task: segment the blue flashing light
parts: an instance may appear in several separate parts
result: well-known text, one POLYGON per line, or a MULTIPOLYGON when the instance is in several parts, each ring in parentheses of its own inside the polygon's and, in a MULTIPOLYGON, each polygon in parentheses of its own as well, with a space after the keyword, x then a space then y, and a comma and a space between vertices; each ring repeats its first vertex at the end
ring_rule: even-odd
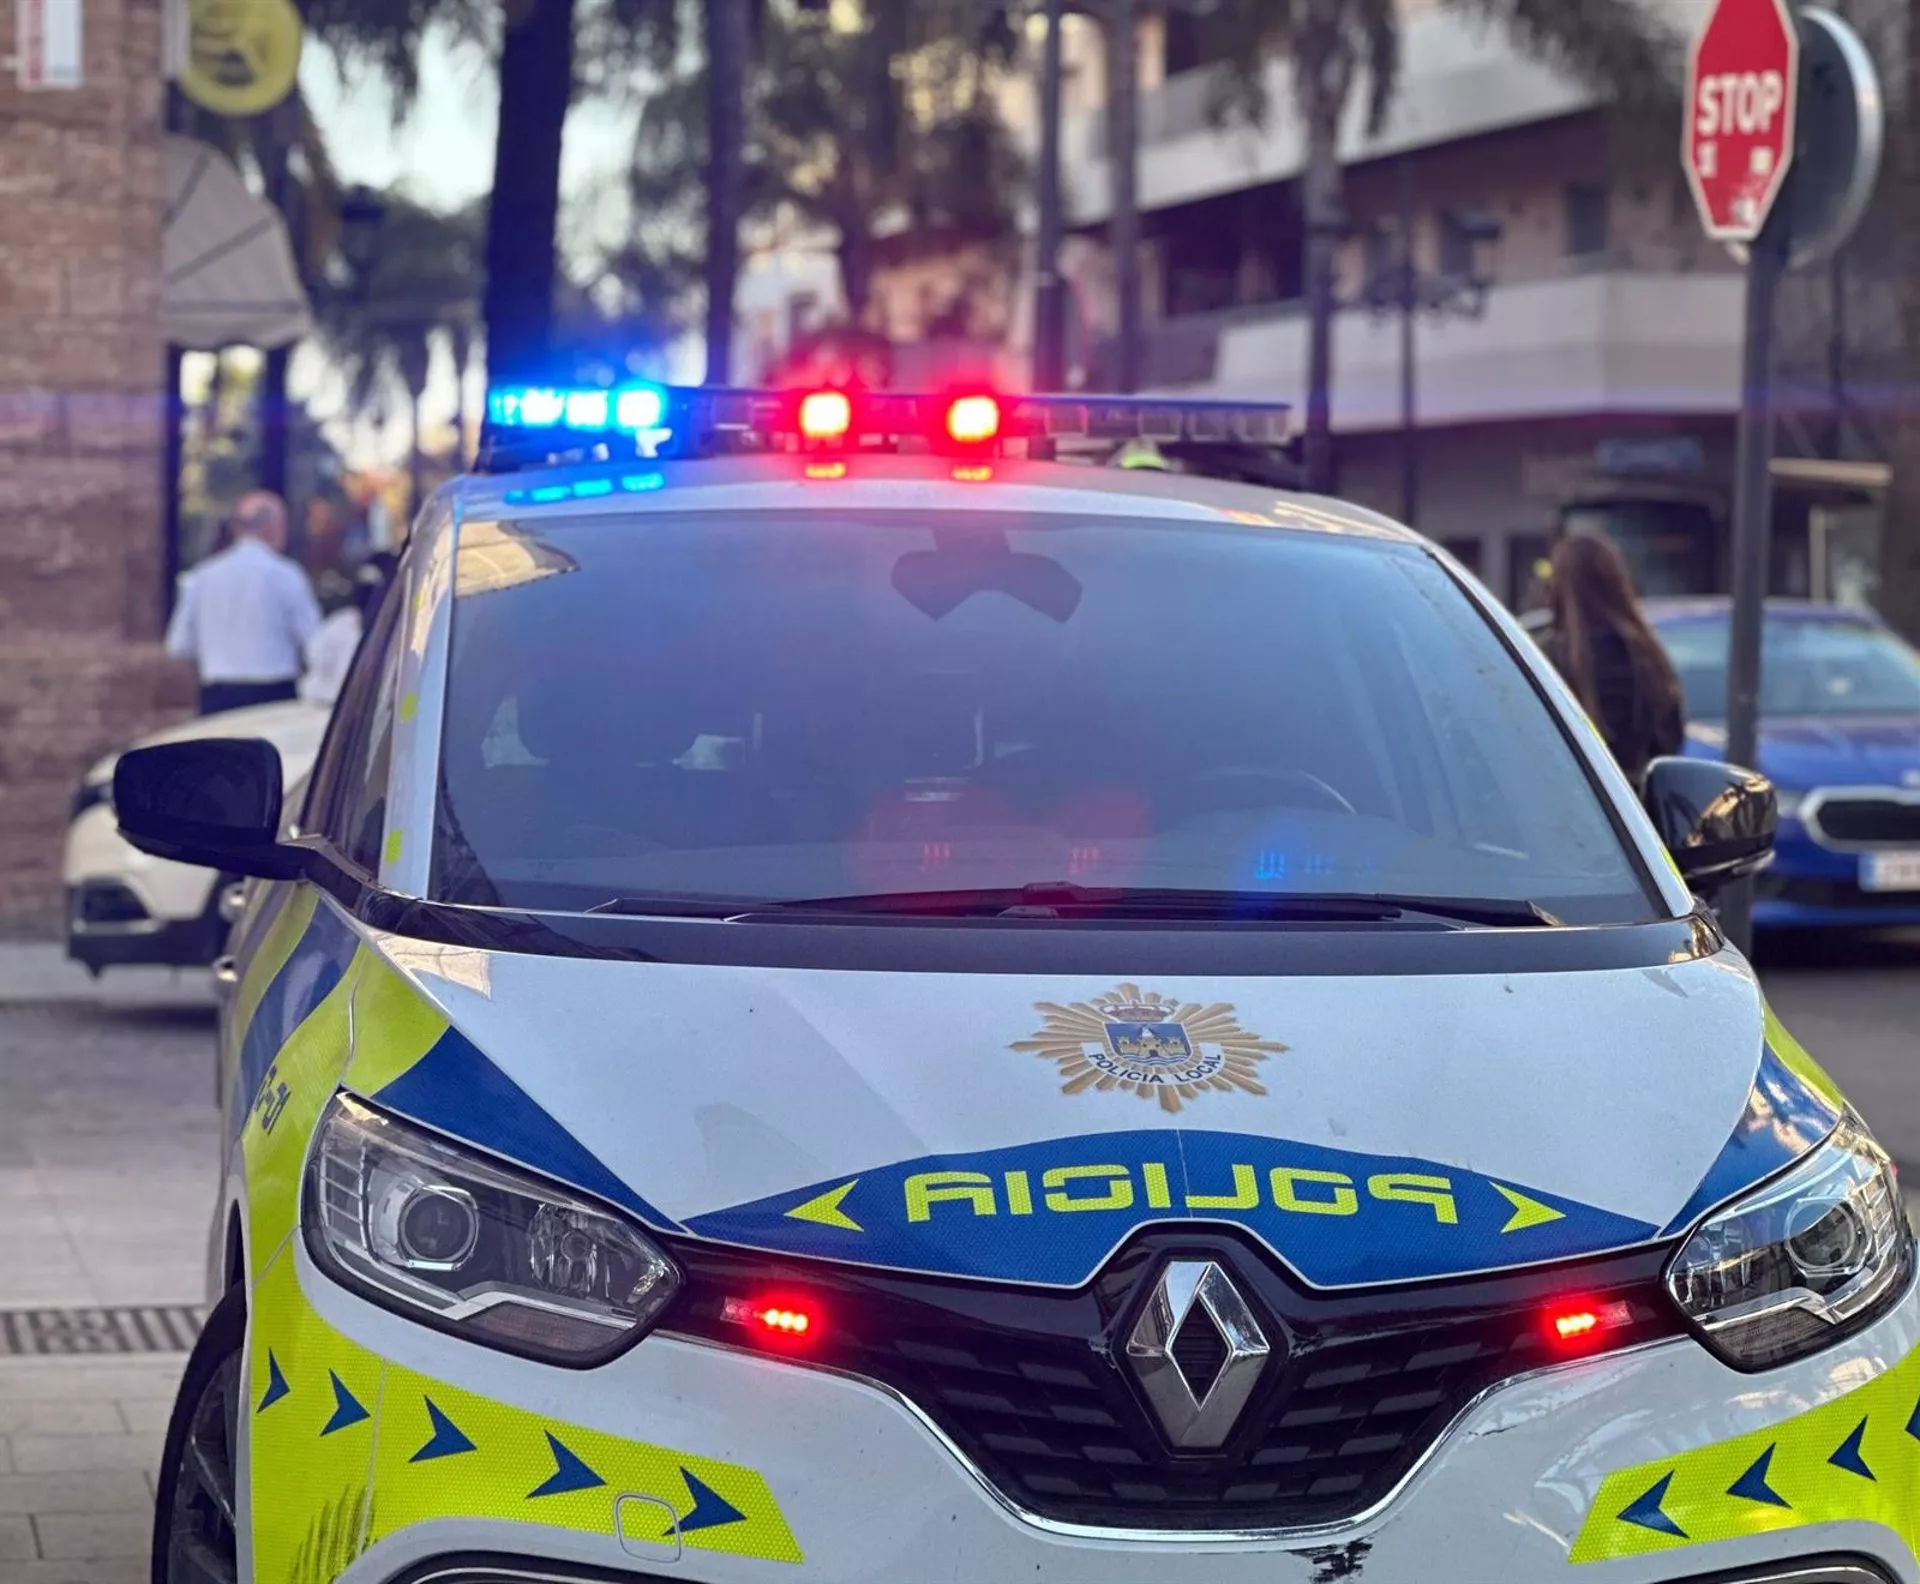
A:
POLYGON ((579 481, 572 485, 571 492, 576 498, 588 498, 606 496, 612 494, 614 485, 610 479, 588 479, 579 481))
POLYGON ((614 391, 592 388, 504 387, 489 394, 488 418, 498 428, 533 430, 563 429, 583 433, 620 432, 638 434, 664 428, 670 406, 666 388, 651 384, 636 384, 614 391))
POLYGON ((611 403, 608 392, 596 390, 580 390, 566 393, 564 408, 564 425, 570 429, 593 430, 606 428, 610 419, 611 403))
POLYGON ((638 385, 619 391, 615 406, 615 427, 625 431, 642 432, 663 427, 667 409, 667 395, 663 388, 652 385, 638 385))
POLYGON ((643 474, 623 476, 620 480, 620 485, 623 490, 632 493, 647 493, 662 488, 665 483, 664 475, 658 472, 650 472, 643 474))
POLYGON ((531 388, 519 393, 519 422, 525 426, 544 428, 558 425, 565 414, 566 402, 564 394, 556 390, 540 388, 531 388))

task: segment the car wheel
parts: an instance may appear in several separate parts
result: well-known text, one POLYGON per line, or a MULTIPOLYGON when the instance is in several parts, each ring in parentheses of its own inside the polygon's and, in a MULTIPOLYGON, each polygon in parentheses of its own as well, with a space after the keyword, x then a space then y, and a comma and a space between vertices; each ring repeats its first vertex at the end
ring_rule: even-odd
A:
POLYGON ((236 1286, 215 1306, 189 1358, 168 1427, 157 1492, 152 1560, 152 1584, 237 1584, 240 1574, 236 1508, 239 1454, 239 1411, 244 1392, 241 1374, 246 1312, 244 1287, 236 1286))

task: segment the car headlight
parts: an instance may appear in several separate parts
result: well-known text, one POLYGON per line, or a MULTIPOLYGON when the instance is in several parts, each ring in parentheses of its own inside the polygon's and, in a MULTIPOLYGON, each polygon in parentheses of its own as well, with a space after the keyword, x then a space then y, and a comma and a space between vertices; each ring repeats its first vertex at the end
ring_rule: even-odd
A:
POLYGON ((307 1171, 304 1220, 308 1249, 333 1278, 384 1305, 479 1343, 561 1364, 587 1366, 603 1362, 647 1332, 679 1288, 679 1271, 642 1231, 617 1213, 545 1180, 395 1119, 345 1094, 335 1096, 323 1118, 307 1171))
POLYGON ((1697 1227, 1668 1268, 1667 1287, 1676 1304, 1699 1328, 1708 1346, 1734 1367, 1748 1370, 1769 1367, 1815 1351, 1874 1320, 1903 1290, 1913 1264, 1914 1241, 1891 1160, 1855 1116, 1848 1114, 1821 1145, 1783 1174, 1715 1213, 1697 1227))

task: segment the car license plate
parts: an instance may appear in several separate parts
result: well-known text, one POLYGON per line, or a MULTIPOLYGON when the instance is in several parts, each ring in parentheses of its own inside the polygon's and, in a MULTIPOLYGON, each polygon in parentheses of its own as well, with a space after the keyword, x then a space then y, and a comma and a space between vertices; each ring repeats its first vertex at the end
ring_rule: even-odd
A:
POLYGON ((1920 851, 1868 853, 1861 858, 1860 885, 1863 890, 1875 892, 1920 890, 1920 851))

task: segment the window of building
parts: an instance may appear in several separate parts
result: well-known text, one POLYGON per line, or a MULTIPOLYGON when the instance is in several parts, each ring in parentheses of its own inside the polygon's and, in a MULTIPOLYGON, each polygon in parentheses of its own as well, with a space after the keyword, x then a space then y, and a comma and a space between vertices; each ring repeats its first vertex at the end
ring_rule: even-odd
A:
POLYGON ((1578 258, 1604 254, 1609 248, 1608 193, 1605 185, 1589 182, 1571 182, 1565 188, 1566 251, 1568 256, 1578 258))

